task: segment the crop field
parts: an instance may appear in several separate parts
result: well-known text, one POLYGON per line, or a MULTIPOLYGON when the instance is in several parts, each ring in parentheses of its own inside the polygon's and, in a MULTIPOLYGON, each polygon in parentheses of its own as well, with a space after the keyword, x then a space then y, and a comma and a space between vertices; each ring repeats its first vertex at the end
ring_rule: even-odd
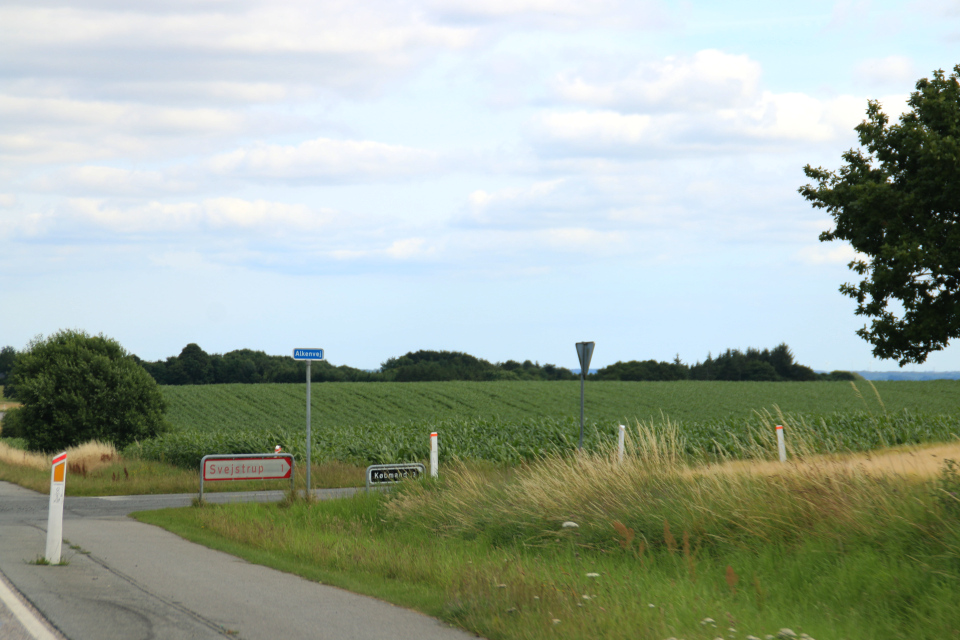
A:
MULTIPOLYGON (((920 412, 928 414, 951 414, 960 412, 960 381, 947 380, 923 382, 873 382, 876 392, 868 383, 826 382, 627 382, 607 381, 586 383, 585 412, 587 421, 601 423, 660 420, 662 415, 680 422, 699 422, 732 418, 750 418, 757 411, 778 407, 785 413, 811 415, 857 412, 920 412)), ((534 418, 562 419, 579 415, 579 382, 544 381, 510 382, 345 383, 313 384, 311 412, 316 424, 347 425, 416 421, 426 424, 447 419, 501 419, 508 422, 534 418)), ((299 384, 162 386, 172 424, 193 430, 206 431, 228 428, 299 427, 305 420, 305 384, 299 384)))
MULTIPOLYGON (((618 424, 626 424, 632 440, 672 423, 690 456, 762 457, 774 454, 773 424, 787 424, 788 446, 794 454, 870 449, 895 444, 948 441, 960 435, 960 381, 855 383, 827 382, 799 383, 687 382, 587 382, 585 406, 585 448, 596 451, 615 443, 618 424)), ((457 458, 513 463, 575 448, 579 437, 579 382, 519 382, 347 383, 315 384, 312 389, 312 451, 314 460, 339 460, 362 464, 426 459, 430 431, 439 432, 441 461, 457 458)), ((297 384, 163 386, 172 432, 135 446, 131 453, 188 467, 197 466, 203 454, 271 451, 277 443, 300 457, 305 453, 305 385, 297 384)))

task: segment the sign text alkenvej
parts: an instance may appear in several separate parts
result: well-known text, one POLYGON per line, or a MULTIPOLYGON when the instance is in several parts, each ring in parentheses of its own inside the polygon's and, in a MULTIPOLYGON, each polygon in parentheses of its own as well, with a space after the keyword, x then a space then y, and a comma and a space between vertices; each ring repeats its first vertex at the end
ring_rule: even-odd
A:
POLYGON ((324 360, 323 349, 294 349, 293 354, 294 359, 305 360, 324 360))

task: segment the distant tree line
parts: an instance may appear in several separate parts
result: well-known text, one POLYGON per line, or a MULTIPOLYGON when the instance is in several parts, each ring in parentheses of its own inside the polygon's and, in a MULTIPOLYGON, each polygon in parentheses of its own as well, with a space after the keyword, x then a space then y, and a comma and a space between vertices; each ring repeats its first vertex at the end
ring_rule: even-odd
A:
MULTIPOLYGON (((326 361, 313 362, 311 366, 311 379, 315 382, 439 381, 454 380, 480 381, 491 380, 572 380, 577 378, 570 370, 550 364, 541 365, 528 360, 522 363, 511 360, 495 364, 462 352, 420 350, 386 360, 378 371, 367 371, 343 365, 335 366, 326 361)), ((160 385, 177 385, 274 382, 278 383, 303 382, 306 376, 306 364, 289 356, 272 356, 260 351, 245 349, 233 351, 223 354, 209 354, 195 343, 186 345, 179 355, 155 362, 137 360, 160 385)))
MULTIPOLYGON (((368 371, 343 365, 336 366, 326 361, 313 362, 310 375, 314 382, 372 382, 538 380, 576 380, 579 376, 566 368, 527 360, 522 363, 514 360, 495 363, 461 352, 421 350, 386 360, 377 371, 368 371)), ((617 362, 587 376, 592 380, 658 381, 691 380, 769 381, 856 380, 857 374, 840 371, 819 375, 809 367, 796 363, 789 346, 782 344, 771 350, 748 349, 744 352, 730 349, 715 357, 708 354, 707 359, 690 366, 675 358, 673 362, 641 361, 617 362)), ((306 364, 289 356, 269 355, 262 351, 242 349, 222 354, 208 354, 196 343, 185 345, 179 355, 153 362, 131 356, 160 385, 285 383, 304 382, 306 374, 306 364)), ((18 353, 11 347, 4 347, 0 352, 0 384, 13 368, 18 353)), ((14 397, 15 390, 12 386, 5 389, 6 397, 14 397)))
MULTIPOLYGON (((178 356, 171 356, 162 361, 149 362, 137 359, 146 371, 161 385, 190 385, 236 383, 281 383, 304 382, 306 375, 306 362, 294 360, 291 356, 268 355, 264 352, 247 349, 236 350, 223 354, 208 354, 198 344, 190 343, 184 347, 178 356)), ((375 374, 346 366, 335 366, 326 361, 312 362, 311 379, 315 382, 370 381, 377 379, 375 374)))
POLYGON ((683 364, 677 356, 673 362, 641 361, 618 362, 603 368, 588 377, 592 379, 605 380, 658 381, 689 380, 758 381, 804 381, 827 380, 839 381, 859 379, 856 374, 844 371, 819 374, 809 367, 795 362, 793 353, 787 345, 783 343, 771 350, 749 348, 744 352, 731 348, 714 358, 709 353, 705 361, 690 365, 683 364))

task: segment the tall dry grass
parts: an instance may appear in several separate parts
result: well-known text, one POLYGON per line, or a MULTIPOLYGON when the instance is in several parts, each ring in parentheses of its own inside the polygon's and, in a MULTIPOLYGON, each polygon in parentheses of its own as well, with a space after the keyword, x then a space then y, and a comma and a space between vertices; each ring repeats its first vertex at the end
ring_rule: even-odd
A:
MULTIPOLYGON (((114 463, 118 460, 118 454, 113 445, 95 441, 91 441, 66 450, 68 458, 68 472, 72 474, 76 473, 83 475, 114 463)), ((45 454, 20 450, 12 447, 0 440, 0 463, 15 466, 41 470, 49 470, 54 456, 45 454)))
MULTIPOLYGON (((788 464, 771 460, 770 451, 753 450, 754 461, 732 460, 707 465, 685 454, 683 437, 668 420, 659 428, 638 422, 622 464, 616 452, 548 457, 519 469, 506 481, 492 485, 488 475, 463 463, 446 469, 441 483, 406 486, 386 507, 388 517, 428 527, 442 533, 471 537, 483 535, 497 541, 541 545, 553 543, 568 533, 562 523, 573 521, 580 543, 607 549, 617 540, 617 531, 633 531, 638 544, 649 550, 676 548, 669 538, 683 532, 700 547, 744 547, 758 543, 791 544, 812 538, 833 539, 865 538, 902 533, 907 536, 939 517, 930 487, 932 479, 943 471, 945 458, 960 460, 960 442, 932 447, 913 447, 876 453, 823 456, 812 455, 812 446, 793 430, 788 464)), ((775 453, 775 437, 766 444, 775 453)))

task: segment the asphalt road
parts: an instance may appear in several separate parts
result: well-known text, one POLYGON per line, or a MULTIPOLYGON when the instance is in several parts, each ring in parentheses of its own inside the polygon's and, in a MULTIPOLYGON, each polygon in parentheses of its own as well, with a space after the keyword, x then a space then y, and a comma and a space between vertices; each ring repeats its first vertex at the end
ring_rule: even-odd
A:
MULTIPOLYGON (((63 557, 70 562, 65 566, 42 566, 30 562, 44 553, 48 496, 0 481, 0 596, 6 583, 21 596, 25 608, 34 608, 45 619, 48 631, 28 629, 0 597, 0 637, 18 639, 119 640, 205 638, 378 640, 385 637, 424 640, 463 640, 476 637, 418 613, 261 566, 186 541, 166 531, 125 517, 132 511, 189 505, 195 494, 87 498, 67 497, 64 506, 63 557)), ((279 500, 282 492, 253 492, 238 494, 208 494, 211 502, 279 500)), ((318 490, 321 498, 339 497, 353 490, 318 490)))

